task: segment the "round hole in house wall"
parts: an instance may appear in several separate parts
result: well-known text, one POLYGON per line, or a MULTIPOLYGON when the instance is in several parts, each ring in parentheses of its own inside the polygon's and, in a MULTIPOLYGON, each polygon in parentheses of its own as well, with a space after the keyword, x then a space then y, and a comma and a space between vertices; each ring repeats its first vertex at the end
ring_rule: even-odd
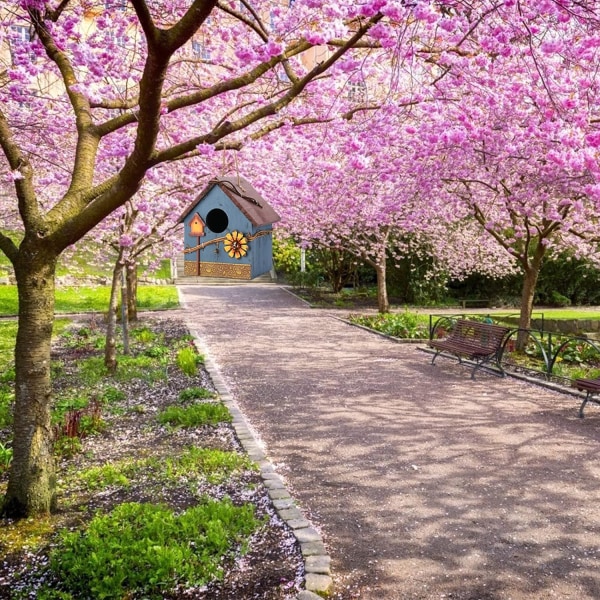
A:
POLYGON ((209 211, 206 217, 206 224, 209 229, 214 233, 220 233, 224 231, 228 226, 229 219, 227 215, 222 209, 216 208, 209 211))

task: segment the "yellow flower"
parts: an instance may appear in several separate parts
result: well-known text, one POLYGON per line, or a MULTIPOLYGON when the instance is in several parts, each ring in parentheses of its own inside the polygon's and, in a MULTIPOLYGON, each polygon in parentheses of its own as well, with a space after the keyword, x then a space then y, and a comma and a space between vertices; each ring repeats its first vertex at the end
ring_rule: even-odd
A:
POLYGON ((234 231, 225 235, 224 248, 230 257, 239 259, 247 254, 248 248, 248 242, 246 237, 241 233, 237 231, 234 231))

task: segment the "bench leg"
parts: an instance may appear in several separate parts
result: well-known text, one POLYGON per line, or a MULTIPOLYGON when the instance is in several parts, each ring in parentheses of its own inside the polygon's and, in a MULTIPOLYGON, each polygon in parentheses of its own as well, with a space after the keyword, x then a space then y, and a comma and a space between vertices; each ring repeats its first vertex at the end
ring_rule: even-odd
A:
MULTIPOLYGON (((472 371, 471 375, 471 379, 475 379, 475 372, 481 367, 487 363, 491 361, 484 359, 483 360, 477 361, 477 362, 472 371)), ((496 357, 496 363, 500 372, 502 377, 506 377, 506 373, 504 369, 501 364, 500 360, 496 357)))
POLYGON ((589 400, 590 394, 590 392, 588 391, 585 398, 580 406, 579 415, 580 418, 584 418, 584 409, 589 400))

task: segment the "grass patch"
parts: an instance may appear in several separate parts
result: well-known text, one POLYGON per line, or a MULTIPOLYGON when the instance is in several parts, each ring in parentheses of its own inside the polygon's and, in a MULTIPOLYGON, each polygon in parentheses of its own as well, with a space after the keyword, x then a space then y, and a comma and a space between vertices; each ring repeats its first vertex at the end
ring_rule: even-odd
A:
POLYGON ((177 351, 176 362, 177 366, 187 375, 191 377, 195 376, 197 373, 199 364, 203 363, 204 360, 203 356, 199 354, 193 346, 188 345, 177 351))
MULTIPOLYGON (((119 356, 117 369, 113 377, 115 381, 124 382, 139 379, 152 383, 159 381, 164 381, 167 377, 164 363, 160 360, 143 354, 138 356, 122 355, 119 356)), ((103 380, 110 376, 105 366, 103 356, 95 356, 80 361, 79 365, 80 369, 79 376, 83 384, 90 386, 94 386, 98 384, 103 380)))
POLYGON ((90 490, 100 490, 112 486, 129 487, 130 483, 130 477, 138 467, 137 463, 130 461, 123 461, 118 463, 92 467, 84 471, 78 473, 78 477, 86 486, 90 490))
MULTIPOLYGON (((55 294, 55 313, 107 312, 110 294, 110 286, 91 287, 87 286, 73 287, 57 288, 55 294)), ((179 301, 176 286, 138 286, 138 308, 146 310, 159 310, 179 307, 179 301)), ((18 299, 16 285, 1 285, 0 290, 0 315, 18 315, 18 299)))
POLYGON ((249 536, 261 525, 254 515, 253 507, 248 505, 237 507, 228 499, 217 501, 208 499, 199 505, 178 514, 163 505, 128 503, 119 505, 110 514, 95 517, 84 532, 65 533, 51 555, 51 567, 61 578, 68 592, 78 598, 89 597, 119 600, 141 592, 146 598, 162 598, 162 592, 180 584, 188 586, 200 586, 223 576, 223 558, 234 553, 239 546, 246 549, 249 536))
POLYGON ((227 408, 221 403, 210 402, 191 405, 186 407, 178 406, 171 406, 162 411, 157 417, 159 422, 164 425, 170 425, 176 427, 198 427, 206 425, 215 425, 222 422, 232 422, 232 417, 227 408))
POLYGON ((191 447, 180 456, 167 458, 164 465, 164 476, 170 480, 176 480, 182 477, 187 478, 191 476, 199 477, 214 485, 218 485, 229 479, 234 473, 246 470, 255 470, 256 466, 246 455, 242 455, 235 452, 195 447, 191 447))
MULTIPOLYGON (((558 308, 534 308, 532 316, 532 319, 541 318, 542 313, 547 319, 569 320, 573 319, 600 320, 600 311, 596 310, 591 310, 585 307, 571 308, 566 309, 558 308)), ((519 309, 513 309, 511 310, 489 310, 484 313, 494 317, 500 317, 504 316, 519 317, 519 309)), ((435 308, 432 308, 432 312, 435 312, 435 308)))

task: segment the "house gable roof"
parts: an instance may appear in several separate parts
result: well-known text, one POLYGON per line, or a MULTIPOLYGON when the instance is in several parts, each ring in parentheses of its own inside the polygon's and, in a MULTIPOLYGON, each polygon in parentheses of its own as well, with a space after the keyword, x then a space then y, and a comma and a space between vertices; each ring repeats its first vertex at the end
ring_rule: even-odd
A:
POLYGON ((266 202, 258 192, 247 180, 240 176, 227 176, 212 179, 201 193, 186 210, 179 219, 179 222, 183 222, 190 213, 204 198, 215 185, 219 187, 250 222, 256 227, 277 222, 280 218, 273 208, 266 202))

